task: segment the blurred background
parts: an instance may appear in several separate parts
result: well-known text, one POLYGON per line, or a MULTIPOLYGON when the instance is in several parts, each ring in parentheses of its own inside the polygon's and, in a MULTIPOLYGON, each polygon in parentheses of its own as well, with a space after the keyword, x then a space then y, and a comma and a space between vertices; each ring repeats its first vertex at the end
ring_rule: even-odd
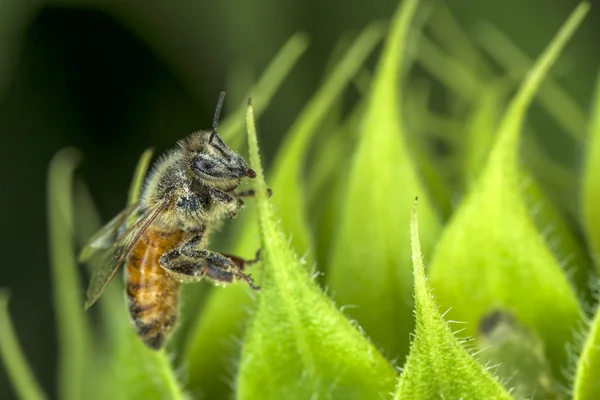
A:
MULTIPOLYGON (((389 19, 399 3, 394 0, 361 1, 357 0, 287 0, 221 1, 63 0, 0 0, 0 228, 0 286, 11 289, 10 311, 26 355, 46 393, 55 393, 55 335, 47 244, 46 207, 46 176, 48 164, 54 153, 65 146, 75 146, 84 152, 79 175, 87 182, 105 219, 121 210, 139 153, 151 145, 160 153, 194 130, 209 127, 219 91, 228 90, 225 112, 243 101, 245 93, 287 39, 300 30, 310 35, 310 47, 276 95, 260 122, 260 133, 267 164, 299 110, 319 84, 336 43, 345 33, 355 33, 371 21, 389 19)), ((532 58, 538 55, 577 3, 573 0, 451 0, 444 3, 466 32, 475 35, 477 24, 485 20, 496 26, 532 58)), ((582 109, 587 111, 600 61, 600 2, 592 0, 592 10, 559 63, 554 76, 582 109)), ((532 117, 549 150, 561 148, 562 162, 575 171, 580 163, 581 149, 566 140, 559 126, 534 107, 532 117)), ((0 399, 12 399, 14 395, 0 363, 0 399)), ((433 80, 431 103, 441 103, 444 93, 433 80)), ((427 72, 417 65, 417 76, 427 77, 427 72)))

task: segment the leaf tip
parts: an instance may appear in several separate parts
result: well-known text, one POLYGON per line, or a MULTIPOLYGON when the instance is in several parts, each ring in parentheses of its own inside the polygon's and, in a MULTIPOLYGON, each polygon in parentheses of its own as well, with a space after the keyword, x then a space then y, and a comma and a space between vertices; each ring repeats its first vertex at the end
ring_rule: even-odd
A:
POLYGON ((418 228, 418 196, 415 196, 412 209, 410 227, 411 225, 411 243, 413 263, 414 263, 416 269, 417 263, 421 263, 421 253, 418 228))
POLYGON ((10 299, 11 295, 11 290, 8 288, 4 287, 0 287, 0 309, 6 307, 10 299))

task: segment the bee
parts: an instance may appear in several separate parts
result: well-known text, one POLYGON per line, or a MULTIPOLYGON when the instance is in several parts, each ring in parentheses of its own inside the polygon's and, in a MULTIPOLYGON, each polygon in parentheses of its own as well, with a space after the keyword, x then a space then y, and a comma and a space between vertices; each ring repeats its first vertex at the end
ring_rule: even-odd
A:
POLYGON ((177 147, 155 162, 145 181, 139 200, 122 211, 91 238, 82 255, 84 260, 99 257, 90 279, 85 307, 89 308, 97 301, 117 272, 121 265, 125 265, 125 285, 130 318, 137 333, 146 346, 155 350, 161 349, 174 329, 177 317, 179 285, 183 282, 195 282, 205 278, 222 286, 237 280, 245 281, 253 290, 259 290, 250 275, 244 272, 245 266, 258 260, 247 260, 234 256, 207 250, 207 238, 217 223, 227 217, 235 217, 244 204, 242 197, 254 196, 254 191, 234 192, 243 179, 257 176, 241 156, 227 147, 218 135, 217 124, 225 93, 221 92, 214 116, 212 130, 195 132, 179 142, 177 147))

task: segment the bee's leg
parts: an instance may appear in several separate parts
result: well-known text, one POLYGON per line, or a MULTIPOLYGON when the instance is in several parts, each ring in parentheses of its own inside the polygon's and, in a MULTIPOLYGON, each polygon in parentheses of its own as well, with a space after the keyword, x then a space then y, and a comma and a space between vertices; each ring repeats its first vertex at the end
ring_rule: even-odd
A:
POLYGON ((218 253, 202 249, 203 250, 192 249, 194 237, 189 242, 182 246, 181 250, 167 253, 160 258, 160 265, 176 275, 180 275, 181 281, 190 281, 199 280, 206 277, 216 282, 220 282, 227 283, 232 282, 234 278, 245 281, 249 286, 255 290, 260 289, 255 284, 250 275, 243 273, 239 265, 231 259, 218 253), (191 242, 190 247, 185 247, 191 242))
MULTIPOLYGON (((239 197, 253 197, 255 196, 255 192, 254 189, 249 189, 249 190, 238 192, 235 194, 239 197)), ((270 197, 272 196, 272 190, 269 188, 267 188, 267 196, 270 197)))
POLYGON ((224 253, 218 253, 225 257, 230 259, 233 263, 237 265, 239 269, 243 270, 244 269, 246 265, 251 265, 256 263, 261 260, 260 259, 260 254, 261 250, 259 249, 256 253, 255 258, 250 260, 245 259, 238 256, 233 255, 224 253))
POLYGON ((235 218, 239 210, 244 207, 244 201, 235 194, 227 193, 215 188, 209 188, 210 201, 214 206, 219 207, 229 214, 230 218, 235 218))
MULTIPOLYGON (((199 250, 196 248, 202 241, 202 236, 198 235, 199 236, 195 236, 183 245, 180 250, 174 250, 179 251, 184 255, 193 258, 201 258, 201 253, 206 250, 199 250)), ((244 269, 246 265, 250 265, 255 263, 260 260, 260 248, 256 253, 255 258, 251 260, 244 259, 238 256, 222 253, 214 253, 225 257, 234 263, 240 270, 244 269)), ((171 255, 168 252, 166 256, 171 255)))

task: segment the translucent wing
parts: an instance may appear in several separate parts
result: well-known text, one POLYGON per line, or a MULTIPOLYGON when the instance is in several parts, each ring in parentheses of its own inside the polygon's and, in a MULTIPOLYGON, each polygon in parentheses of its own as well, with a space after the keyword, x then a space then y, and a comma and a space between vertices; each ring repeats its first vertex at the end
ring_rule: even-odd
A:
POLYGON ((98 251, 109 249, 117 240, 130 216, 134 216, 139 213, 140 207, 138 203, 134 203, 123 210, 89 239, 87 244, 82 250, 79 256, 79 262, 88 262, 98 251))
MULTIPOLYGON (((87 292, 86 309, 90 307, 94 304, 104 291, 109 282, 113 279, 118 269, 123 263, 131 250, 143 233, 154 220, 167 206, 169 202, 165 202, 157 203, 152 207, 142 212, 140 208, 136 207, 122 218, 125 223, 129 217, 135 211, 140 214, 132 224, 128 226, 117 238, 114 242, 111 247, 95 253, 99 256, 91 277, 87 292)), ((115 222, 117 235, 122 225, 115 222)), ((98 234, 99 243, 104 243, 101 239, 103 235, 98 234)), ((107 224, 108 227, 114 220, 107 224)))

